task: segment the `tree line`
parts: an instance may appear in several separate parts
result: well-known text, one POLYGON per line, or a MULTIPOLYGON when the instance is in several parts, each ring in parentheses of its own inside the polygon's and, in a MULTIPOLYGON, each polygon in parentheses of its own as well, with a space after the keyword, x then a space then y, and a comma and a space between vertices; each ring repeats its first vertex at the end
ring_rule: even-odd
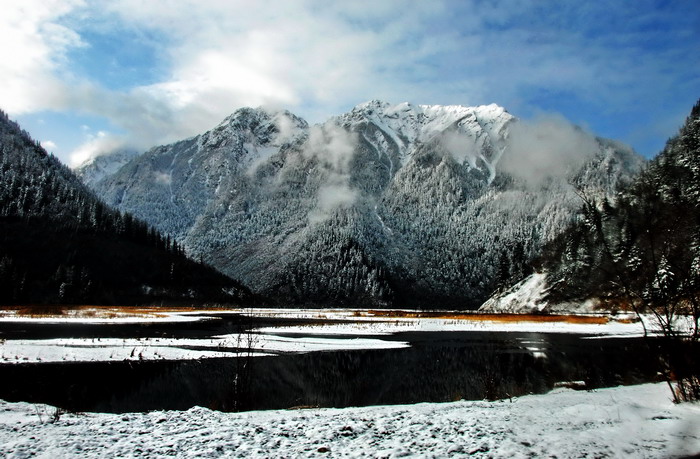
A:
POLYGON ((667 380, 676 382, 674 394, 678 400, 700 399, 700 363, 698 359, 700 308, 700 101, 697 102, 677 135, 670 139, 662 152, 613 198, 579 189, 578 193, 583 203, 577 220, 549 246, 540 260, 540 269, 547 271, 552 284, 549 294, 550 301, 581 301, 592 297, 597 298, 609 309, 626 309, 653 316, 654 324, 669 341, 670 351, 665 354, 662 362, 667 380))
POLYGON ((236 302, 249 294, 246 288, 210 267, 198 264, 187 257, 181 244, 127 213, 119 212, 108 207, 83 185, 73 172, 45 150, 4 113, 0 112, 0 304, 33 303, 74 303, 127 304, 168 300, 179 302, 221 301, 236 302))

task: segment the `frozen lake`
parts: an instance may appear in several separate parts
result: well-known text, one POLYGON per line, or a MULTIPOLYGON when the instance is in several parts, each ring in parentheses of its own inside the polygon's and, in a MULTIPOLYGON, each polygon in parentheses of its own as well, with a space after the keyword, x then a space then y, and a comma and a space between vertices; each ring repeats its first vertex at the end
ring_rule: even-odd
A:
POLYGON ((0 321, 2 361, 0 365, 0 400, 49 403, 77 411, 125 412, 164 409, 184 410, 196 405, 226 411, 316 406, 339 407, 504 398, 548 391, 560 382, 579 381, 592 388, 656 381, 658 341, 640 338, 630 322, 587 321, 497 320, 411 314, 375 315, 353 311, 261 311, 249 312, 206 312, 139 320, 68 317, 38 317, 0 321))

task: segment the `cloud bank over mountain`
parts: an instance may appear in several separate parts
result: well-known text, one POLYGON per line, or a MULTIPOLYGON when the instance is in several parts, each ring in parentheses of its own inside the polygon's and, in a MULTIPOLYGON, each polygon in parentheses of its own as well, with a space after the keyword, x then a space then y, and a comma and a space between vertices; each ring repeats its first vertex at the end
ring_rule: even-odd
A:
POLYGON ((672 5, 643 2, 609 5, 575 2, 500 2, 495 5, 477 0, 468 1, 404 2, 396 0, 333 3, 308 0, 293 2, 260 1, 251 9, 248 1, 180 0, 160 2, 69 0, 24 0, 5 3, 0 21, 0 98, 4 109, 28 126, 41 141, 53 141, 56 153, 63 161, 77 163, 89 153, 96 156, 118 143, 143 149, 200 133, 240 106, 288 107, 314 123, 369 99, 406 100, 421 103, 474 105, 495 102, 526 118, 541 111, 557 113, 602 135, 627 141, 646 154, 655 153, 682 121, 686 108, 700 88, 691 56, 700 40, 700 11, 672 5), (79 127, 85 123, 106 134, 100 142, 86 137, 79 127), (60 117, 61 123, 42 123, 47 116, 60 117))

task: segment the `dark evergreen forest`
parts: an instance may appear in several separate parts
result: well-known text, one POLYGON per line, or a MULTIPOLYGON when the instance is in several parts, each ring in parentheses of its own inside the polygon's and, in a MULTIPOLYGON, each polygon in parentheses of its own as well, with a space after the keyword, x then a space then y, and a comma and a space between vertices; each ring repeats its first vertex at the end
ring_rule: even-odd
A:
POLYGON ((622 189, 614 199, 581 191, 580 196, 583 204, 578 219, 547 248, 540 262, 554 282, 550 291, 550 299, 554 301, 575 301, 597 296, 613 307, 617 306, 654 311, 669 316, 683 312, 694 313, 697 320, 700 285, 700 100, 694 107, 678 135, 669 140, 664 150, 636 177, 622 189))
POLYGON ((248 289, 212 268, 189 259, 178 244, 143 222, 109 208, 90 192, 71 171, 46 151, 4 113, 0 111, 0 304, 54 303, 69 304, 150 304, 160 302, 184 304, 211 302, 235 303, 251 299, 248 289))

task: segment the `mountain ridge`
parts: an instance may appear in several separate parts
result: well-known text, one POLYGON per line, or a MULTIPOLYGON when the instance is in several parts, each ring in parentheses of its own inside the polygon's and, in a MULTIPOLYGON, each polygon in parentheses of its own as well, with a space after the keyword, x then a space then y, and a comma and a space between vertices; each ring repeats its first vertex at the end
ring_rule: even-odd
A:
POLYGON ((639 169, 644 161, 630 150, 559 123, 529 127, 495 104, 477 107, 396 105, 374 100, 359 105, 348 112, 312 126, 289 112, 239 108, 208 132, 142 153, 96 185, 95 192, 116 208, 134 213, 175 238, 193 255, 242 280, 255 291, 287 304, 355 304, 476 308, 496 286, 526 269, 526 262, 573 217, 576 197, 569 183, 577 180, 608 194, 639 169), (530 154, 538 173, 527 173, 530 167, 513 159, 530 154), (552 168, 560 153, 572 162, 552 168), (568 152, 567 141, 581 149, 568 152))

